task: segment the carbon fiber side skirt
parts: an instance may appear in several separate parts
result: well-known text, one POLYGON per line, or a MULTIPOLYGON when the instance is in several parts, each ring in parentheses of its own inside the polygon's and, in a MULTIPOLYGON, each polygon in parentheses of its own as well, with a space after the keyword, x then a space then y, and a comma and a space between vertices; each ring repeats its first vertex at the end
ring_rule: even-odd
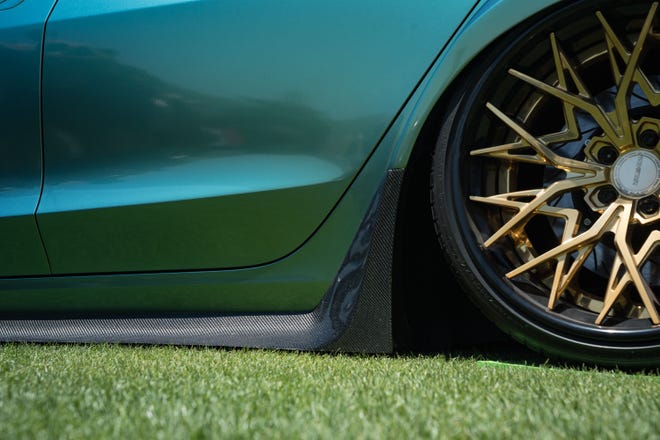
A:
POLYGON ((0 319, 0 341, 40 342, 111 343, 193 345, 380 353, 393 352, 392 317, 392 258, 394 231, 399 194, 404 170, 390 170, 374 198, 349 251, 333 283, 317 307, 309 313, 277 314, 236 314, 144 316, 115 315, 90 318, 42 319, 26 318, 0 319))

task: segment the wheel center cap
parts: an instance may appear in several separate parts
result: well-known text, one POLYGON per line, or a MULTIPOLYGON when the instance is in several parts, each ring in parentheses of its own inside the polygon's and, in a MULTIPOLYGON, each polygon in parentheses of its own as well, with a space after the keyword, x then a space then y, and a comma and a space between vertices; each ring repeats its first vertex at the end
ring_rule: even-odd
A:
POLYGON ((660 188, 660 158, 653 152, 646 150, 636 150, 620 156, 614 164, 612 172, 613 178, 613 184, 620 194, 633 199, 638 199, 656 193, 660 188))

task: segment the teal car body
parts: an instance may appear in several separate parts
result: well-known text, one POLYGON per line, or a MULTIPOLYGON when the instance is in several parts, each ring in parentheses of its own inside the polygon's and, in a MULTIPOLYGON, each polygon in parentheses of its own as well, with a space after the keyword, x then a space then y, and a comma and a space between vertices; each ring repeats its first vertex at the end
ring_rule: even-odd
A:
POLYGON ((456 88, 469 64, 494 42, 528 18, 562 2, 556 0, 338 1, 140 0, 102 3, 76 0, 0 0, 0 174, 0 337, 5 340, 196 343, 216 345, 390 351, 395 347, 392 271, 397 257, 396 222, 402 211, 402 180, 430 117, 456 88))
MULTIPOLYGON (((358 192, 362 167, 393 151, 392 127, 409 131, 400 111, 473 5, 469 2, 343 2, 328 4, 301 2, 136 1, 100 6, 85 1, 28 1, 3 11, 4 66, 5 97, 2 211, 4 242, 9 244, 0 265, 3 277, 56 276, 167 272, 167 286, 174 271, 201 271, 199 278, 218 277, 219 284, 262 279, 275 266, 283 267, 317 237, 350 192, 358 192)), ((326 271, 302 270, 301 281, 290 275, 277 276, 287 284, 304 288, 260 298, 226 300, 231 309, 308 309, 318 302, 335 274, 388 164, 382 158, 376 175, 367 177, 364 199, 353 203, 343 238, 333 234, 334 259, 320 264, 326 271)), ((144 302, 168 307, 173 299, 155 297, 144 302)), ((221 309, 225 295, 216 292, 208 300, 221 309)), ((3 286, 5 302, 15 288, 3 286)), ((27 284, 51 285, 41 277, 27 284)), ((311 254, 306 259, 312 267, 319 256, 311 254)), ((130 286, 131 274, 121 283, 130 286)))

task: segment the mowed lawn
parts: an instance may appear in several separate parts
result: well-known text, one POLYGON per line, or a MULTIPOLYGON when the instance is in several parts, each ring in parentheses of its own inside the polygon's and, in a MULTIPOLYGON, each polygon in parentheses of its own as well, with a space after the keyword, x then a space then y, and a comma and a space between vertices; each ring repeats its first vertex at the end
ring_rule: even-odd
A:
POLYGON ((186 439, 190 438, 309 439, 493 438, 558 439, 660 439, 660 378, 657 372, 629 372, 540 364, 533 366, 514 366, 488 361, 488 356, 476 354, 411 356, 359 356, 278 351, 153 346, 0 344, 0 439, 106 439, 186 439))

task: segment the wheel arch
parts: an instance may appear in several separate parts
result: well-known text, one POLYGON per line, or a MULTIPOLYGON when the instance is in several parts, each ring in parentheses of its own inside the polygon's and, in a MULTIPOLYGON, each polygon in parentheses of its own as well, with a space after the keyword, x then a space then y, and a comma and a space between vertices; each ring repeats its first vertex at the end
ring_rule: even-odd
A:
POLYGON ((489 49, 538 15, 565 5, 571 1, 546 0, 538 2, 521 2, 513 0, 485 0, 478 4, 439 56, 420 86, 415 104, 399 142, 391 157, 390 169, 405 168, 398 204, 393 250, 392 273, 393 328, 395 345, 400 349, 434 351, 476 342, 497 342, 510 340, 475 307, 461 292, 462 288, 455 279, 435 236, 428 189, 432 155, 439 134, 441 122, 448 112, 448 106, 452 99, 466 87, 465 78, 475 64, 489 53, 489 49), (437 292, 458 293, 441 297, 437 292))
POLYGON ((572 3, 572 0, 543 0, 535 2, 521 2, 517 0, 482 0, 473 10, 453 36, 439 55, 420 84, 414 100, 413 109, 409 117, 404 131, 391 157, 390 168, 406 168, 414 150, 418 149, 423 136, 423 131, 429 129, 429 124, 435 121, 442 109, 442 104, 452 96, 460 87, 465 87, 461 83, 465 74, 480 56, 484 55, 496 42, 539 14, 544 14, 553 9, 572 3))

